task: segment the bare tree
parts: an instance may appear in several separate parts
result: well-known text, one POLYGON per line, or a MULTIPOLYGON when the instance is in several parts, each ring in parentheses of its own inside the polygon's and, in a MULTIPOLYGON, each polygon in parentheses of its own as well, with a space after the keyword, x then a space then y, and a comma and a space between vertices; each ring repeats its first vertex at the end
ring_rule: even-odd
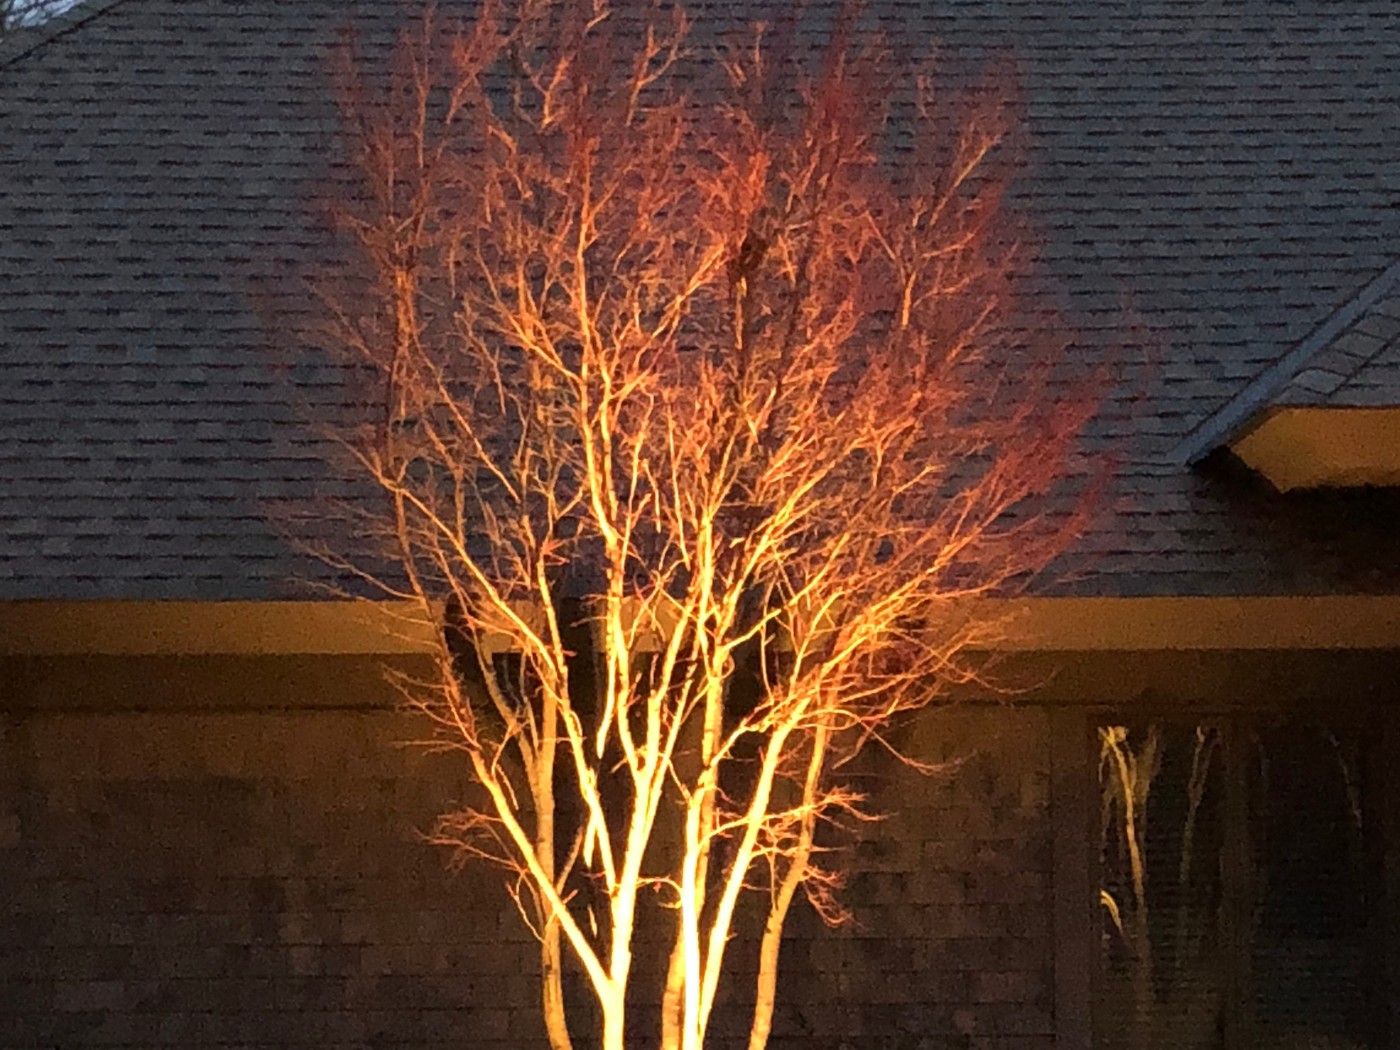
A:
POLYGON ((563 1050, 592 1015, 604 1050, 622 1050, 641 926, 658 923, 670 948, 656 1039, 667 1049, 704 1046, 742 901, 762 911, 749 1046, 761 1050, 770 1032, 784 923, 799 893, 834 920, 836 875, 819 843, 825 823, 866 812, 841 770, 898 719, 979 674, 971 652, 1001 629, 976 615, 975 599, 1024 582, 1081 527, 1086 503, 1073 496, 1053 515, 1025 510, 1069 472, 1092 394, 1045 395, 1056 355, 1002 338, 1019 251, 1000 210, 1013 112, 995 75, 947 99, 844 17, 815 61, 804 64, 793 30, 752 29, 704 51, 678 9, 610 11, 602 4, 485 5, 468 27, 428 19, 403 36, 390 74, 349 53, 343 103, 368 192, 345 210, 372 273, 356 294, 330 293, 337 340, 372 368, 383 410, 346 444, 387 496, 386 534, 403 580, 377 582, 439 616, 442 640, 432 680, 402 682, 407 697, 436 723, 435 744, 461 753, 480 795, 441 821, 439 839, 503 870, 521 916, 540 942, 542 1010, 552 1047, 563 1050), (562 985, 566 965, 584 975, 592 1014, 575 1014, 562 985))

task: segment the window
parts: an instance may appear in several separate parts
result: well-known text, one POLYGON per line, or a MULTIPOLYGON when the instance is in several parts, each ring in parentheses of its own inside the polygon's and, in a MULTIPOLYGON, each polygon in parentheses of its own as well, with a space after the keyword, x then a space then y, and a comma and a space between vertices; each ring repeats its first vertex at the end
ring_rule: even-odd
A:
POLYGON ((1378 884, 1370 857, 1364 738, 1357 726, 1332 725, 1296 718, 1232 715, 1212 720, 1100 719, 1096 727, 1098 768, 1097 879, 1099 926, 1092 1021, 1097 1050, 1240 1050, 1255 1046, 1349 1048, 1381 1045, 1376 998, 1383 966, 1378 884))

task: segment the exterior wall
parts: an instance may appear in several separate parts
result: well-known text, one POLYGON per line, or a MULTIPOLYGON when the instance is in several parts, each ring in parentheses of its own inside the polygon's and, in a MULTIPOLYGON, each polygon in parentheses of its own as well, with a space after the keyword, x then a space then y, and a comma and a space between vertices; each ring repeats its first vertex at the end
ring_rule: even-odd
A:
POLYGON ((789 990, 775 1023, 775 1050, 817 1046, 933 1050, 1047 1050, 1054 1045, 1050 880, 1051 857, 1048 718, 1043 710, 964 705, 927 712, 899 746, 922 762, 948 763, 947 772, 926 777, 887 760, 875 764, 867 785, 875 808, 889 818, 859 828, 843 900, 855 914, 850 926, 827 930, 807 908, 793 920, 783 958, 789 990))
MULTIPOLYGON (((418 834, 460 790, 460 771, 450 758, 398 747, 421 728, 377 682, 372 660, 287 658, 6 661, 0 668, 4 716, 0 758, 0 1047, 13 1048, 153 1046, 532 1047, 540 1042, 531 977, 535 951, 491 872, 472 867, 454 875, 418 834)), ((962 760, 946 774, 928 778, 886 762, 865 780, 888 820, 860 828, 844 897, 856 916, 849 927, 828 931, 804 906, 791 922, 774 1050, 857 1047, 1046 1050, 1052 1045, 1048 718, 1038 709, 961 706, 927 715, 902 744, 921 761, 962 760)), ((716 1035, 740 1035, 744 1011, 722 1010, 716 1035)), ((753 966, 744 944, 735 944, 733 963, 738 979, 753 966)))

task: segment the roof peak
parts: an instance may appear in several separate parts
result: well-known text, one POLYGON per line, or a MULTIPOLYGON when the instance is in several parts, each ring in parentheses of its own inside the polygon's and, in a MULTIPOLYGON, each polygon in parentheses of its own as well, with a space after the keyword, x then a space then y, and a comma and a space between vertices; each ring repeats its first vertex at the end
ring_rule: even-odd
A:
POLYGON ((1228 401, 1194 428, 1169 454, 1171 462, 1194 465, 1224 443, 1259 410, 1267 407, 1279 393, 1341 334, 1372 307, 1400 285, 1400 260, 1394 260, 1352 297, 1345 301, 1287 353, 1255 376, 1228 401))

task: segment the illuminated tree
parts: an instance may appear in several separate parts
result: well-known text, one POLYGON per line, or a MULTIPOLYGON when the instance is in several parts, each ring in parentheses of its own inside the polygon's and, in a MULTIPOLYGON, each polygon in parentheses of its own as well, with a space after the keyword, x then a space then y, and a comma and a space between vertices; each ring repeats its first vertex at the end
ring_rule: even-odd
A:
POLYGON ((348 51, 343 102, 368 193, 346 210, 372 274, 356 293, 335 292, 336 337, 371 367, 383 411, 347 444, 387 496, 386 530, 403 582, 383 586, 434 611, 442 631, 435 676, 402 687, 437 726, 437 745, 461 752, 480 795, 440 823, 438 839, 499 868, 540 947, 542 1015, 556 1050, 594 1016, 603 1050, 622 1050, 644 925, 671 945, 656 977, 662 1047, 703 1047, 729 951, 757 951, 750 1048, 767 1043, 785 919, 801 893, 830 921, 840 917, 822 831, 833 820, 867 815, 841 769, 897 720, 979 673, 971 652, 999 629, 970 610, 1043 566, 1081 524, 1084 501, 1073 499, 1056 518, 1023 509, 1065 475, 1092 398, 1044 396, 1054 357, 1002 338, 1018 244, 1000 217, 1011 109, 993 77, 947 99, 843 18, 808 69, 791 27, 699 46, 683 13, 539 3, 505 11, 488 3, 468 27, 428 20, 403 37, 391 71, 381 74, 348 51), (742 907, 763 912, 757 944, 730 943, 742 907), (594 1001, 579 1015, 564 992, 563 972, 578 971, 594 1001))

